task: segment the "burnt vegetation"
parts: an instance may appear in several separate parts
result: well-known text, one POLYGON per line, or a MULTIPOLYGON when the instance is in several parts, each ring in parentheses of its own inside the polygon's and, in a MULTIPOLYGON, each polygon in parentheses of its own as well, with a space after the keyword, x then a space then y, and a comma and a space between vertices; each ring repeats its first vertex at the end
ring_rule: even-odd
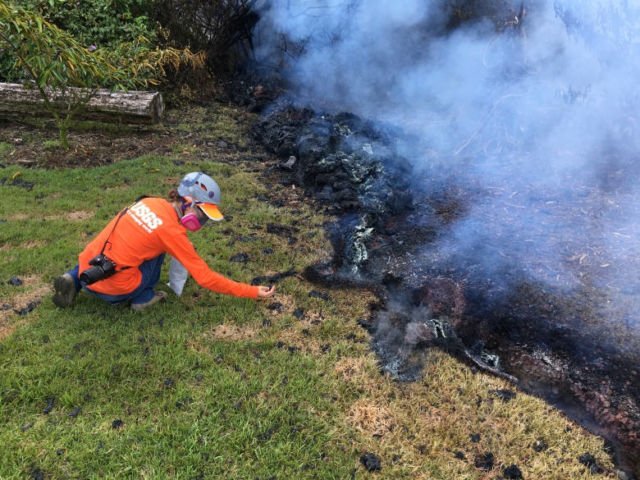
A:
POLYGON ((255 0, 218 0, 214 1, 192 0, 158 0, 155 12, 156 19, 170 34, 171 41, 181 45, 188 45, 194 50, 206 52, 209 71, 219 76, 229 75, 250 58, 252 53, 252 30, 259 18, 254 8, 255 0))
MULTIPOLYGON (((476 367, 513 381, 518 387, 546 398, 579 421, 613 441, 622 456, 618 461, 635 470, 640 449, 640 363, 637 324, 621 302, 634 303, 630 296, 637 291, 637 281, 629 277, 626 286, 610 281, 629 267, 637 272, 639 258, 610 258, 604 245, 581 243, 581 238, 593 238, 589 233, 594 217, 625 215, 616 205, 631 205, 637 202, 627 186, 625 175, 633 176, 637 168, 613 152, 603 158, 600 180, 578 184, 571 191, 536 190, 536 186, 515 183, 511 191, 481 186, 463 171, 430 169, 418 171, 393 148, 404 133, 387 125, 377 125, 348 113, 329 113, 300 108, 280 98, 253 129, 255 138, 281 159, 279 167, 285 181, 300 185, 338 219, 329 229, 335 253, 333 261, 306 269, 305 277, 329 285, 343 283, 373 287, 386 305, 360 323, 372 335, 372 346, 379 356, 382 370, 404 381, 418 378, 431 346, 441 347, 476 367), (486 209, 471 230, 479 238, 473 252, 444 246, 440 242, 471 209, 491 198, 496 209, 486 209), (523 208, 516 195, 525 197, 533 214, 561 225, 550 235, 533 221, 529 230, 510 230, 509 225, 522 225, 523 208), (560 265, 546 252, 561 251, 560 265), (495 262, 489 275, 485 262, 495 262), (507 241, 516 248, 505 249, 507 241)), ((514 9, 505 2, 449 2, 447 6, 447 32, 487 20, 500 35, 519 31, 528 16, 524 2, 514 9)), ((475 458, 479 468, 492 469, 491 453, 475 458)), ((504 147, 501 160, 512 162, 515 176, 518 162, 504 147)), ((504 471, 506 478, 522 478, 515 464, 504 471)), ((512 397, 509 391, 497 395, 506 402, 512 397)))
MULTIPOLYGON (((372 333, 372 346, 379 355, 382 369, 401 380, 418 379, 430 347, 442 347, 475 367, 511 380, 527 391, 542 395, 578 420, 623 445, 627 452, 637 451, 640 422, 639 370, 627 367, 638 364, 634 325, 601 310, 602 300, 617 292, 594 286, 593 277, 612 259, 596 257, 587 262, 578 249, 567 252, 575 274, 584 279, 578 288, 565 288, 560 281, 549 284, 536 279, 530 270, 535 267, 555 280, 559 274, 542 250, 532 249, 532 264, 518 266, 507 260, 498 276, 488 276, 477 262, 477 252, 468 257, 461 251, 447 258, 440 253, 438 241, 464 215, 473 200, 483 196, 472 184, 452 186, 452 191, 410 189, 405 181, 412 173, 407 161, 391 152, 378 135, 367 137, 351 116, 322 114, 299 123, 300 114, 289 108, 266 117, 256 128, 256 136, 289 164, 281 164, 282 175, 301 186, 339 219, 329 228, 335 253, 333 261, 306 269, 306 277, 326 285, 345 284, 366 285, 378 291, 386 306, 374 313, 366 328, 372 333), (349 117, 349 127, 341 122, 349 117)), ((575 213, 574 208, 598 209, 600 193, 595 192, 580 201, 582 207, 549 206, 549 197, 542 197, 537 208, 554 210, 553 214, 569 220, 575 213)), ((494 233, 484 236, 486 255, 493 258, 502 248, 501 224, 493 222, 490 211, 483 227, 494 233)), ((558 247, 573 241, 576 225, 569 221, 566 230, 550 240, 558 247)), ((518 210, 506 208, 508 214, 518 216, 518 210)), ((511 470, 509 478, 518 478, 515 468, 511 470)), ((533 238, 544 232, 528 231, 533 238)), ((522 249, 528 244, 523 237, 522 249)))

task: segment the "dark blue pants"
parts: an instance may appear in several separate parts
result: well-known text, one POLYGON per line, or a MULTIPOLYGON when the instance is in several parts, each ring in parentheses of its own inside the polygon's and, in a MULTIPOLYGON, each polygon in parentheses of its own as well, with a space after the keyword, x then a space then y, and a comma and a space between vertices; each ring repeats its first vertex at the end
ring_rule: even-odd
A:
POLYGON ((84 285, 79 281, 79 266, 77 265, 71 270, 68 273, 73 277, 77 290, 83 289, 89 293, 111 304, 118 304, 124 302, 129 301, 133 304, 145 303, 152 299, 155 293, 154 289, 159 280, 162 266, 165 255, 164 254, 144 262, 138 267, 142 274, 141 284, 130 293, 118 295, 111 295, 94 292, 90 290, 90 286, 84 285))

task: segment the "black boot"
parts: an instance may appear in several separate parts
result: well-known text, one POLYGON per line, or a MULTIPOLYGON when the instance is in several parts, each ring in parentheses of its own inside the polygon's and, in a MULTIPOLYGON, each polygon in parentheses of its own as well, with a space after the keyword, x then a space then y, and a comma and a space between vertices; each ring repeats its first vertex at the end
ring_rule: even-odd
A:
POLYGON ((53 301, 56 306, 63 308, 69 307, 73 302, 77 293, 75 283, 73 278, 68 272, 54 279, 54 288, 55 292, 53 297, 53 301))

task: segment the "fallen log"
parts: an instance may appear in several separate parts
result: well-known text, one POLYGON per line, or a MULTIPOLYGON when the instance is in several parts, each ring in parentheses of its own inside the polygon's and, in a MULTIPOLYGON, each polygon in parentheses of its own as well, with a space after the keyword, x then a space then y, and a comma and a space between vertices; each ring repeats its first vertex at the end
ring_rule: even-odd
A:
MULTIPOLYGON (((98 89, 92 95, 89 89, 69 88, 65 93, 52 91, 50 95, 51 105, 56 111, 63 113, 68 110, 69 99, 79 99, 91 95, 90 99, 74 118, 124 123, 147 124, 157 123, 161 120, 164 110, 162 95, 158 92, 140 91, 120 91, 114 92, 107 89, 98 89)), ((0 118, 12 118, 28 116, 50 116, 51 114, 38 90, 34 88, 25 88, 22 84, 6 83, 0 83, 0 118)))

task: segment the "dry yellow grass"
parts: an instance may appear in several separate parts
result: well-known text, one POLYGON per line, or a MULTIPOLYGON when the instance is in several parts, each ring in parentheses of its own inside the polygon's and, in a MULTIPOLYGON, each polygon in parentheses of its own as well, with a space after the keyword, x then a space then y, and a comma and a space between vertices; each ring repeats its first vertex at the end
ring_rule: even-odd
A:
MULTIPOLYGON (((446 354, 434 350, 426 367, 424 380, 414 383, 399 383, 375 373, 375 364, 365 352, 362 357, 345 358, 336 362, 335 369, 337 380, 358 387, 359 399, 346 409, 345 422, 357 431, 357 450, 375 452, 382 459, 383 469, 379 478, 454 479, 500 479, 503 469, 513 464, 519 467, 525 479, 587 479, 593 477, 578 460, 579 455, 589 452, 596 456, 599 464, 609 469, 613 467, 604 450, 603 440, 591 434, 539 399, 519 392, 512 401, 506 402, 491 394, 491 390, 514 388, 502 380, 471 372, 468 368, 446 354), (493 469, 486 472, 475 467, 474 459, 490 451, 496 460, 493 469), (540 439, 549 445, 545 451, 537 452, 532 447, 540 439), (480 436, 475 443, 471 438, 472 434, 480 436), (464 459, 457 459, 455 454, 464 455, 464 459)), ((617 478, 611 470, 598 478, 617 478)))
POLYGON ((22 277, 23 284, 19 292, 13 295, 2 302, 2 309, 0 309, 0 342, 12 334, 17 328, 27 322, 27 318, 18 316, 15 312, 27 308, 30 303, 39 302, 51 293, 51 287, 47 284, 43 282, 41 277, 33 275, 22 277))
POLYGON ((373 403, 364 398, 355 402, 347 412, 346 419, 357 431, 366 436, 377 437, 382 437, 393 431, 396 425, 392 412, 387 405, 373 403))
MULTIPOLYGON (((70 221, 83 221, 90 218, 94 216, 95 212, 89 211, 80 210, 78 211, 67 212, 62 214, 56 214, 48 215, 42 218, 48 221, 64 219, 70 221)), ((29 215, 22 213, 18 213, 8 217, 8 221, 21 221, 29 219, 29 215)))
MULTIPOLYGON (((19 244, 19 248, 28 250, 43 247, 47 244, 43 241, 37 240, 33 240, 19 244)), ((0 246, 0 252, 5 252, 10 251, 17 247, 18 245, 11 244, 9 243, 0 246)))
MULTIPOLYGON (((547 480, 592 479, 592 474, 577 460, 580 455, 590 452, 607 471, 598 478, 616 478, 611 460, 605 451, 603 439, 593 435, 541 400, 518 391, 504 380, 473 371, 447 354, 435 349, 429 353, 423 379, 414 383, 401 383, 381 374, 377 360, 369 345, 370 337, 355 321, 370 316, 369 305, 377 299, 370 292, 345 289, 328 289, 331 300, 327 302, 305 299, 305 293, 318 287, 301 280, 282 299, 286 316, 300 303, 312 304, 303 317, 277 330, 278 340, 298 346, 304 354, 316 357, 332 371, 335 383, 335 398, 345 417, 337 423, 343 426, 335 431, 334 441, 341 446, 349 445, 358 455, 370 451, 381 457, 382 471, 370 475, 386 479, 473 480, 502 478, 505 467, 517 464, 525 479, 547 480), (495 460, 493 468, 487 472, 475 467, 475 457, 492 452, 495 460), (501 389, 516 391, 516 397, 505 402, 490 392, 501 389), (542 440, 549 446, 543 451, 534 451, 533 444, 542 440), (320 347, 331 343, 332 355, 320 347), (323 332, 332 332, 329 338, 324 337, 323 332)), ((324 239, 320 239, 315 255, 328 249, 324 239)), ((354 467, 367 476, 362 465, 358 464, 354 467)))
POLYGON ((204 336, 215 340, 230 341, 235 341, 253 339, 256 335, 256 331, 250 327, 242 327, 230 324, 222 324, 215 327, 204 336))

